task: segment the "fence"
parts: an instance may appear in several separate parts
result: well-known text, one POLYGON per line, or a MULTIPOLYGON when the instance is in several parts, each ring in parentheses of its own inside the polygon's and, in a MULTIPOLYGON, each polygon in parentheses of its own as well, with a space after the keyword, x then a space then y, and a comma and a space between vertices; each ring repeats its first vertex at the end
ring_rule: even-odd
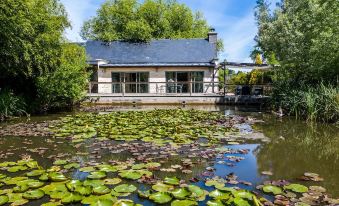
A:
POLYGON ((188 82, 89 82, 88 94, 109 94, 113 96, 137 95, 141 96, 146 95, 187 95, 191 96, 198 95, 265 95, 269 95, 271 90, 271 85, 267 84, 263 85, 244 85, 224 84, 226 85, 216 82, 206 82, 193 81, 188 82))

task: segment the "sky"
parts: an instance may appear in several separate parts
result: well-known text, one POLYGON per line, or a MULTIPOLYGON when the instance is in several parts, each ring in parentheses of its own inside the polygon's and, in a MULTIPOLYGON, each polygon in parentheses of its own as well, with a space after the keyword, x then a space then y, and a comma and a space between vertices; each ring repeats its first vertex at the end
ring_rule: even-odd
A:
MULTIPOLYGON (((249 56, 252 49, 255 44, 254 39, 257 32, 256 23, 254 17, 254 9, 256 0, 178 0, 178 2, 187 4, 192 10, 202 12, 210 25, 218 32, 218 38, 222 39, 224 43, 224 52, 220 54, 220 60, 226 59, 230 62, 252 62, 249 56)), ((66 31, 66 37, 71 41, 83 41, 79 35, 83 22, 96 15, 96 11, 105 0, 60 0, 65 6, 73 28, 66 31)), ((272 7, 279 0, 270 0, 272 7)))

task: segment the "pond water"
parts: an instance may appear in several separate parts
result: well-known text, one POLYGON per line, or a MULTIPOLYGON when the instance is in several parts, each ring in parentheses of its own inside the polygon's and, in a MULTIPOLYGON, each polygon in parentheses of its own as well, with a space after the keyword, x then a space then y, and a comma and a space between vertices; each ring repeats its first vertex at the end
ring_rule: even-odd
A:
MULTIPOLYGON (((184 180, 188 183, 191 178, 196 177, 200 181, 193 183, 208 191, 215 189, 205 186, 204 180, 207 176, 201 175, 206 171, 206 167, 214 167, 214 176, 225 177, 230 174, 237 176, 238 185, 228 184, 226 186, 235 186, 249 190, 256 190, 256 186, 268 180, 288 180, 294 183, 300 183, 307 186, 316 185, 325 187, 330 195, 339 199, 339 129, 336 125, 316 124, 311 125, 291 118, 278 118, 256 108, 243 107, 207 106, 199 107, 197 106, 193 109, 213 111, 227 115, 239 115, 262 120, 252 125, 245 124, 240 126, 246 136, 254 135, 264 137, 263 141, 259 140, 242 140, 239 145, 227 145, 221 146, 236 151, 246 151, 248 152, 233 153, 201 160, 199 160, 194 156, 190 158, 197 161, 190 169, 192 173, 184 174, 180 170, 175 173, 154 171, 155 176, 161 179, 174 176, 184 180), (325 181, 317 182, 311 182, 298 180, 305 172, 318 173, 325 181), (273 174, 263 175, 264 170, 273 174)), ((23 155, 28 156, 37 161, 44 168, 52 167, 55 157, 65 159, 70 158, 80 163, 107 162, 114 160, 122 162, 129 161, 132 156, 133 150, 144 143, 134 142, 136 148, 132 148, 123 142, 111 141, 98 142, 94 139, 87 140, 75 148, 68 139, 55 139, 51 137, 23 137, 7 136, 0 138, 0 162, 9 161, 19 161, 23 155)), ((161 168, 167 168, 182 163, 182 159, 190 155, 178 150, 179 155, 169 157, 155 152, 155 159, 162 163, 161 168)), ((58 119, 71 113, 52 115, 31 118, 27 123, 58 119)), ((140 198, 134 193, 126 198, 144 205, 157 205, 151 201, 140 198)), ((138 110, 151 110, 155 107, 120 107, 110 109, 123 111, 138 110)), ((74 170, 68 174, 74 179, 79 179, 83 180, 86 174, 78 170, 74 170)), ((125 180, 123 182, 136 185, 140 189, 150 189, 147 185, 125 180)), ((28 205, 38 205, 49 200, 45 199, 28 203, 28 205)), ((8 123, 3 123, 2 126, 8 125, 19 122, 27 122, 23 119, 8 123)), ((161 148, 146 149, 142 151, 153 152, 161 148)), ((275 199, 257 190, 262 195, 270 200, 275 199)), ((199 203, 199 205, 206 205, 208 199, 199 203)))

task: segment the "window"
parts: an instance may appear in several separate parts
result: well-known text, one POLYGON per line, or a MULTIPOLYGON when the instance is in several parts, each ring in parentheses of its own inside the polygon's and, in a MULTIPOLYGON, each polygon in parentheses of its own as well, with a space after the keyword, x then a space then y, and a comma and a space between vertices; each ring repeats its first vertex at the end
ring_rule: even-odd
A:
POLYGON ((166 80, 167 84, 166 85, 166 89, 167 93, 190 93, 188 92, 197 93, 203 93, 203 88, 204 86, 203 81, 204 73, 203 71, 199 72, 166 72, 166 80))
POLYGON ((112 93, 123 93, 123 88, 125 93, 148 93, 149 91, 149 83, 148 85, 149 77, 149 73, 147 72, 127 73, 119 73, 113 72, 112 75, 112 93), (123 87, 124 84, 124 88, 123 87))

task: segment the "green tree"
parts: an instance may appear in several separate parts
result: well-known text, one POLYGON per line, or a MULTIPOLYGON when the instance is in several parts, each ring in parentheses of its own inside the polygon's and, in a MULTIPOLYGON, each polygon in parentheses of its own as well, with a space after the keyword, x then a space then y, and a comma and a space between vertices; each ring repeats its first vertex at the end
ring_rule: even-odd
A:
MULTIPOLYGON (((87 39, 107 41, 122 40, 134 42, 146 42, 152 39, 167 39, 190 38, 205 38, 210 29, 209 25, 201 12, 193 12, 189 7, 174 0, 146 0, 140 4, 135 0, 107 0, 97 12, 97 15, 91 19, 85 22, 82 28, 81 35, 85 40, 87 39)), ((223 48, 222 41, 218 41, 218 49, 220 52, 223 48)))
POLYGON ((75 44, 64 44, 62 47, 62 54, 60 58, 60 64, 56 71, 37 78, 37 82, 38 94, 39 102, 43 110, 47 110, 52 107, 60 107, 71 106, 81 101, 85 95, 86 87, 88 83, 89 75, 86 71, 87 66, 86 61, 86 53, 84 48, 75 44))

